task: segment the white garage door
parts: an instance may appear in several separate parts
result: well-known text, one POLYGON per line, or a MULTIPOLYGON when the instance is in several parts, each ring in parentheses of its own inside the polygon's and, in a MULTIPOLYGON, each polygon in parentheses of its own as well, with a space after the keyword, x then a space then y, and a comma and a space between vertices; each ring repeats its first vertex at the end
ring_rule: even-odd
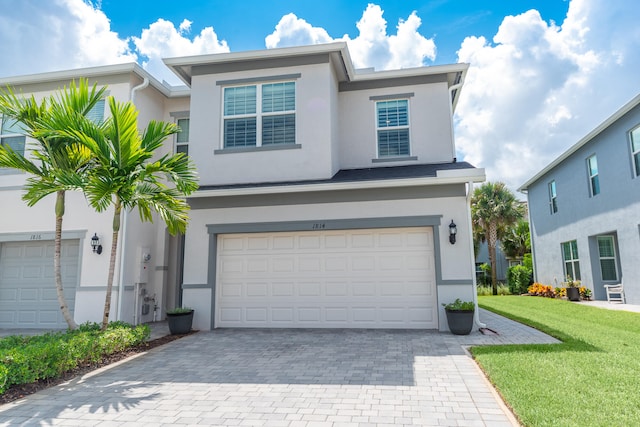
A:
MULTIPOLYGON (((54 241, 30 241, 26 242, 8 242, 0 244, 0 328, 49 328, 54 329, 65 328, 67 325, 62 316, 57 299, 53 269, 54 241)), ((62 269, 63 285, 66 299, 73 314, 76 288, 78 280, 78 262, 79 240, 64 240, 62 246, 62 269)))
POLYGON ((436 329, 438 325, 432 228, 425 227, 354 230, 237 234, 220 235, 218 241, 218 249, 215 327, 406 328, 436 329))

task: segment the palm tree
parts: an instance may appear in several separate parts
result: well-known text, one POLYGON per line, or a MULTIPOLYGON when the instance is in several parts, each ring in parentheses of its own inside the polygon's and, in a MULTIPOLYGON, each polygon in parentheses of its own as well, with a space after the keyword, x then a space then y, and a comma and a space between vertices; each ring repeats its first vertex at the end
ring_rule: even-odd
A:
POLYGON ((496 263, 496 242, 503 237, 507 228, 523 218, 524 214, 523 206, 516 199, 513 193, 508 189, 504 183, 500 182, 493 183, 488 182, 475 189, 471 202, 472 219, 473 225, 476 230, 474 234, 488 243, 489 255, 491 266, 491 277, 493 290, 493 294, 497 296, 496 263))
POLYGON ((525 219, 520 219, 512 226, 507 229, 501 240, 503 253, 509 257, 515 258, 522 257, 527 253, 531 253, 530 233, 529 224, 525 219))
POLYGON ((98 90, 95 84, 90 90, 87 80, 81 79, 77 87, 74 81, 57 94, 44 99, 39 104, 33 96, 28 98, 18 97, 11 88, 0 91, 0 114, 20 123, 26 134, 36 142, 30 145, 31 159, 23 153, 16 152, 10 146, 0 146, 0 167, 14 168, 30 174, 24 187, 25 191, 22 197, 29 207, 51 194, 56 193, 55 214, 54 264, 55 283, 58 301, 64 318, 71 330, 77 328, 65 298, 61 274, 61 260, 62 226, 65 209, 65 191, 81 188, 85 179, 84 174, 90 159, 90 153, 83 147, 67 138, 54 135, 41 134, 42 126, 55 129, 67 129, 76 126, 79 118, 85 116, 103 96, 105 88, 98 90))
POLYGON ((176 125, 163 122, 151 121, 146 129, 141 134, 138 129, 138 112, 132 102, 119 103, 109 96, 108 101, 111 117, 101 127, 85 119, 83 128, 79 130, 72 130, 61 135, 73 138, 87 148, 95 158, 84 191, 92 207, 100 213, 113 205, 114 210, 112 243, 102 327, 104 330, 108 323, 122 210, 131 210, 136 206, 142 221, 153 221, 153 211, 159 214, 171 234, 185 231, 188 218, 187 214, 189 207, 184 197, 198 188, 195 166, 184 153, 166 155, 155 161, 151 160, 157 149, 161 147, 165 139, 179 130, 176 125))

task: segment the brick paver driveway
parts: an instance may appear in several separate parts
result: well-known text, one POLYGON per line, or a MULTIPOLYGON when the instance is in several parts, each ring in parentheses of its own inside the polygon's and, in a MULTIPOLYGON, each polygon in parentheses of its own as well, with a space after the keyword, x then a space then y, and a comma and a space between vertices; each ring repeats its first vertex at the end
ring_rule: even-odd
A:
POLYGON ((0 425, 154 426, 173 425, 266 425, 270 426, 363 425, 512 426, 513 421, 461 345, 465 339, 476 343, 488 338, 478 333, 465 338, 429 331, 349 330, 300 330, 228 329, 197 333, 173 342, 115 366, 0 407, 0 425))

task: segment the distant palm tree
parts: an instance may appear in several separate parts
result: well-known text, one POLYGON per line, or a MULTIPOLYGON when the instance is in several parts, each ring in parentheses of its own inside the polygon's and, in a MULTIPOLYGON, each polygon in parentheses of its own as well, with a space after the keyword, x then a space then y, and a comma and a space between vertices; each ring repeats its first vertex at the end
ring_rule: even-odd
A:
POLYGON ((494 295, 497 295, 496 262, 496 245, 498 240, 503 238, 506 231, 509 227, 524 217, 524 208, 516 199, 513 193, 501 182, 488 182, 475 189, 471 202, 472 220, 474 228, 474 235, 483 241, 487 241, 491 266, 491 278, 494 295))
POLYGON ((61 273, 62 222, 65 211, 65 193, 69 190, 76 190, 82 187, 85 180, 87 167, 91 158, 89 150, 65 137, 41 133, 43 127, 60 130, 73 128, 102 99, 105 88, 98 90, 95 85, 90 89, 87 80, 79 80, 78 86, 73 82, 57 94, 44 99, 39 104, 34 97, 25 98, 17 96, 10 88, 0 91, 0 114, 19 122, 26 135, 34 139, 35 143, 29 145, 31 156, 15 151, 9 146, 0 145, 0 167, 13 168, 30 174, 24 187, 25 191, 22 197, 28 206, 32 206, 49 194, 56 193, 55 214, 54 265, 55 283, 58 301, 64 318, 70 329, 75 329, 77 325, 70 313, 64 294, 61 273))
POLYGON ((506 256, 514 258, 522 257, 531 251, 530 234, 529 224, 526 220, 522 219, 516 222, 513 226, 508 227, 501 239, 502 249, 503 252, 506 256))
POLYGON ((198 188, 197 177, 195 167, 189 157, 183 153, 166 155, 154 161, 152 157, 167 137, 179 131, 177 126, 170 123, 152 121, 141 134, 138 129, 138 112, 132 102, 119 103, 109 96, 108 101, 111 116, 102 127, 86 120, 82 129, 73 130, 62 135, 73 138, 89 150, 94 158, 84 190, 90 204, 100 213, 110 206, 114 207, 112 244, 102 325, 103 330, 108 324, 122 209, 130 210, 137 206, 142 221, 153 221, 153 211, 158 213, 167 226, 170 233, 185 232, 189 207, 184 197, 198 188))

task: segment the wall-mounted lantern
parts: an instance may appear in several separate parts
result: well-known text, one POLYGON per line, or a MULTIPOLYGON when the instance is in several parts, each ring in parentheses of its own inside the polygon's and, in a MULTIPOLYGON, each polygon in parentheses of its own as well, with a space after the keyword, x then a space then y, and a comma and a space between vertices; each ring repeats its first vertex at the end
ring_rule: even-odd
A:
POLYGON ((90 242, 93 252, 99 255, 100 254, 102 253, 102 249, 103 249, 101 244, 100 239, 97 235, 97 233, 94 233, 94 235, 91 239, 91 242, 90 242))
POLYGON ((457 227, 453 220, 451 220, 451 222, 449 225, 449 231, 450 235, 449 236, 449 240, 451 244, 455 244, 456 242, 457 227))

